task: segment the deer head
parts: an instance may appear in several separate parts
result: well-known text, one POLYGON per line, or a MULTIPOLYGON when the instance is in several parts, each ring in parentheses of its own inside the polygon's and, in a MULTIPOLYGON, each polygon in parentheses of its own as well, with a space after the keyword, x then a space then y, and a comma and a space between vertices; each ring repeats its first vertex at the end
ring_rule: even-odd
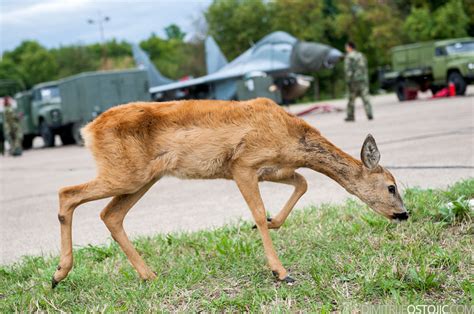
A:
POLYGON ((354 192, 357 196, 376 212, 390 219, 399 221, 408 219, 409 215, 404 205, 401 197, 394 177, 388 170, 379 165, 380 153, 378 149, 374 138, 369 134, 362 145, 361 154, 362 167, 361 172, 361 178, 354 192))

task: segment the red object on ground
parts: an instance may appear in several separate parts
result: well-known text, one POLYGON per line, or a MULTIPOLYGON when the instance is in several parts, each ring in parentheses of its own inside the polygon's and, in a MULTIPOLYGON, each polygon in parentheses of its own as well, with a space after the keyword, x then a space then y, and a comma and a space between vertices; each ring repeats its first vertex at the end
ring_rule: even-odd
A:
POLYGON ((416 88, 405 88, 405 92, 404 90, 405 96, 405 100, 413 100, 417 98, 418 94, 418 89, 416 88))
POLYGON ((455 84, 453 83, 449 83, 448 90, 449 88, 449 96, 456 96, 456 91, 455 84))
POLYGON ((440 90, 434 95, 433 94, 433 98, 437 98, 448 97, 449 95, 449 90, 448 88, 444 88, 440 90))
POLYGON ((316 105, 309 108, 301 112, 294 114, 297 116, 302 116, 311 113, 315 111, 319 111, 323 113, 326 113, 336 111, 341 111, 341 109, 337 108, 334 107, 328 104, 324 105, 316 105))
POLYGON ((453 83, 449 83, 448 87, 444 88, 440 90, 435 94, 434 94, 432 98, 439 98, 456 96, 456 91, 455 84, 453 83))

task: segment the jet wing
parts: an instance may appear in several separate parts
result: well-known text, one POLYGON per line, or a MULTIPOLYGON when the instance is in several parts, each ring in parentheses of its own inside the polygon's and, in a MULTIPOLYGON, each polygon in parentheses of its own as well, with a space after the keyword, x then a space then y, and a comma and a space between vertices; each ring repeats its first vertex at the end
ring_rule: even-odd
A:
MULTIPOLYGON (((317 71, 323 68, 329 68, 339 61, 342 55, 338 50, 323 44, 308 42, 300 42, 294 37, 285 32, 277 31, 266 36, 250 48, 231 62, 227 64, 221 62, 216 66, 211 66, 212 70, 218 69, 216 71, 205 76, 184 81, 164 83, 150 88, 150 93, 158 93, 183 89, 189 87, 206 84, 213 84, 215 88, 216 97, 224 97, 219 91, 223 90, 226 97, 230 97, 231 92, 226 92, 226 87, 222 86, 235 84, 235 80, 251 72, 264 72, 270 75, 289 72, 294 72, 317 71)), ((219 49, 214 41, 215 46, 212 50, 215 52, 219 49)))
POLYGON ((154 87, 153 87, 148 90, 152 93, 156 93, 169 91, 181 89, 186 88, 192 86, 203 84, 210 82, 212 80, 208 80, 206 76, 202 77, 196 78, 195 79, 191 79, 183 81, 179 81, 154 87))
POLYGON ((161 85, 150 88, 151 93, 165 92, 202 84, 207 84, 220 81, 237 78, 241 77, 250 72, 257 71, 261 71, 269 74, 282 71, 286 71, 290 69, 290 58, 293 46, 296 42, 296 39, 288 34, 281 32, 274 32, 264 38, 252 47, 231 62, 223 66, 214 73, 194 79, 161 85))
POLYGON ((214 82, 243 77, 246 74, 253 71, 260 71, 271 74, 271 73, 288 70, 289 68, 288 64, 283 62, 277 62, 269 60, 262 60, 258 61, 247 63, 239 67, 234 67, 227 69, 222 69, 221 71, 208 75, 193 79, 166 84, 150 88, 150 92, 153 93, 163 92, 185 88, 197 85, 213 83, 214 82))

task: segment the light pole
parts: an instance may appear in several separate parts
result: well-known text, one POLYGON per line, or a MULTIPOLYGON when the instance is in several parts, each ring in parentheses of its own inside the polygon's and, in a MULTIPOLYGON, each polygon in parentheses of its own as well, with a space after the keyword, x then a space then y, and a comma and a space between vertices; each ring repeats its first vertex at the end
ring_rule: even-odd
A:
POLYGON ((100 41, 102 45, 102 56, 103 62, 102 60, 103 65, 102 66, 103 68, 107 67, 107 53, 105 44, 104 29, 104 23, 106 23, 110 21, 110 17, 106 16, 103 16, 101 12, 99 10, 98 14, 98 18, 96 19, 88 19, 87 22, 89 24, 97 24, 99 28, 100 36, 100 41))

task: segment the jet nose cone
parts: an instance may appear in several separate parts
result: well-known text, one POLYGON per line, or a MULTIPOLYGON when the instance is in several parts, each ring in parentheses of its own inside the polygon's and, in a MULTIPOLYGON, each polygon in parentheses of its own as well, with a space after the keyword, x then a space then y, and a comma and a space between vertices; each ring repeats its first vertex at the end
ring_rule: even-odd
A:
POLYGON ((336 63, 340 61, 343 57, 343 56, 342 52, 334 48, 332 48, 329 52, 326 58, 326 62, 325 63, 326 67, 330 68, 334 67, 336 63))

